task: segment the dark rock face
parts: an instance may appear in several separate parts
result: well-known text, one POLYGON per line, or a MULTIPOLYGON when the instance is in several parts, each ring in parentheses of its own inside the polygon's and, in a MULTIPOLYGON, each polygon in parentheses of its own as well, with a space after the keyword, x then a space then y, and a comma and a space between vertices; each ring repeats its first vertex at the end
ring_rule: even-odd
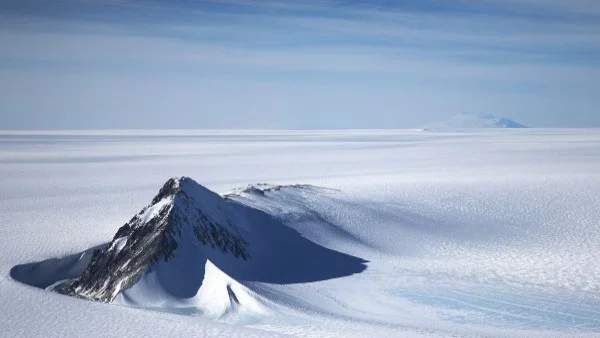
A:
POLYGON ((170 179, 161 189, 150 205, 146 207, 119 229, 110 244, 106 247, 95 251, 89 264, 81 277, 57 286, 55 290, 61 293, 81 298, 105 302, 111 302, 120 292, 129 288, 139 281, 154 263, 167 262, 174 257, 182 237, 192 229, 194 240, 199 246, 205 246, 243 260, 250 259, 248 244, 242 237, 223 209, 225 202, 221 197, 199 185, 191 179, 184 177, 170 179))

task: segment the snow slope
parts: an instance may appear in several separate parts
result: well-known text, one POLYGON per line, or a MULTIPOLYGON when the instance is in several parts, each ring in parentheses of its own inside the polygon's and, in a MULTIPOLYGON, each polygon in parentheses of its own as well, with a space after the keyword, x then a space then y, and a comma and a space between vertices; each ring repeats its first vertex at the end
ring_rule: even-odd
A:
POLYGON ((421 129, 433 131, 440 131, 458 129, 467 129, 498 128, 526 128, 528 127, 505 117, 499 117, 489 114, 485 114, 481 115, 469 113, 463 113, 453 117, 452 119, 442 122, 429 124, 422 126, 421 129))
MULTIPOLYGON (((259 132, 221 131, 124 135, 105 132, 49 135, 4 135, 0 137, 0 212, 2 247, 0 268, 6 275, 0 280, 2 336, 56 337, 69 336, 253 336, 288 335, 308 337, 343 336, 459 337, 594 337, 600 335, 600 264, 595 257, 600 245, 600 131, 592 130, 509 129, 505 130, 441 133, 413 131, 267 131, 259 132), (62 280, 76 277, 91 258, 86 249, 105 243, 153 197, 166 178, 183 174, 192 177, 211 190, 225 194, 228 205, 253 221, 239 226, 242 233, 251 224, 261 224, 258 238, 244 238, 259 243, 263 234, 275 234, 265 242, 265 257, 293 257, 293 263, 270 269, 271 262, 284 262, 275 258, 244 271, 210 259, 203 261, 204 280, 193 297, 172 297, 149 275, 109 304, 85 301, 42 290, 49 284, 47 271, 58 271, 62 280), (336 259, 351 256, 366 262, 366 270, 323 275, 336 259), (238 300, 230 296, 228 284, 238 300), (312 262, 322 263, 316 270, 312 262)), ((123 250, 130 241, 115 237, 114 248, 123 250)))

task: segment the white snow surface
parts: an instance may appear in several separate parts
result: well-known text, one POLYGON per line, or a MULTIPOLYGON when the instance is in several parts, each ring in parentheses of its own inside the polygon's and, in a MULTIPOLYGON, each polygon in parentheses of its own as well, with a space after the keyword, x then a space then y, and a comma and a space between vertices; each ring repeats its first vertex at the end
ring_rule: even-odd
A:
POLYGON ((526 126, 507 118, 503 117, 499 117, 489 114, 483 114, 464 113, 457 115, 447 121, 428 124, 421 127, 422 129, 432 131, 446 131, 456 129, 474 129, 497 128, 528 128, 526 126))
MULTIPOLYGON (((0 269, 4 274, 0 282, 0 336, 17 337, 195 336, 256 337, 285 335, 311 337, 595 337, 600 335, 600 192, 600 130, 510 129, 440 132, 402 130, 300 131, 188 131, 0 132, 0 269), (119 227, 145 206, 169 177, 187 175, 213 191, 230 195, 229 199, 262 210, 318 245, 364 259, 368 269, 347 276, 311 282, 287 284, 235 280, 210 261, 204 259, 204 279, 195 297, 177 300, 162 292, 151 274, 119 296, 113 304, 91 302, 46 291, 20 283, 9 275, 13 266, 71 255, 110 241, 119 227), (232 301, 228 288, 234 292, 238 301, 232 301)), ((89 250, 64 264, 51 260, 38 269, 62 269, 68 277, 80 270, 91 254, 89 250)), ((43 276, 43 272, 24 269, 18 273, 43 276)))
MULTIPOLYGON (((255 294, 220 270, 211 261, 207 260, 204 269, 203 282, 195 296, 188 298, 175 297, 163 288, 159 279, 157 271, 152 271, 143 277, 142 280, 120 294, 113 302, 115 304, 188 315, 196 315, 235 323, 255 321, 259 318, 269 315, 269 310, 261 302, 255 294), (234 294, 233 299, 228 289, 234 294)), ((174 274, 171 278, 185 278, 185 276, 174 274)))

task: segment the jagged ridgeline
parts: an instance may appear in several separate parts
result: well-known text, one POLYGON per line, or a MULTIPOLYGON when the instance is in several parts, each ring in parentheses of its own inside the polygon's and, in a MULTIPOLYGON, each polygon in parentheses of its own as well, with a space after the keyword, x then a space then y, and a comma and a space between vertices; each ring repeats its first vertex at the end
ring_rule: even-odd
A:
POLYGON ((106 302, 111 302, 120 292, 129 288, 135 284, 148 272, 173 259, 177 250, 199 250, 200 254, 217 251, 222 255, 229 255, 232 259, 245 260, 251 259, 248 242, 244 240, 238 227, 228 214, 227 205, 223 198, 198 184, 190 178, 181 177, 168 180, 151 203, 120 228, 108 246, 95 251, 91 260, 81 277, 58 285, 54 289, 61 293, 82 298, 106 302))

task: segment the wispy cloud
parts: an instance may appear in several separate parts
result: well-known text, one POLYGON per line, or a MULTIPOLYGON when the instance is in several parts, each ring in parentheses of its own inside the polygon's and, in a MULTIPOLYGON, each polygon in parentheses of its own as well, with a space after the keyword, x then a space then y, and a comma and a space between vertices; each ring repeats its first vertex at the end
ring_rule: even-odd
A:
POLYGON ((18 72, 72 74, 113 74, 117 83, 119 74, 134 73, 159 78, 166 73, 241 81, 290 81, 311 79, 343 86, 357 82, 364 86, 400 85, 405 88, 411 84, 436 91, 453 82, 455 87, 468 91, 474 88, 524 88, 539 95, 549 88, 555 92, 562 88, 568 93, 573 87, 600 88, 600 5, 596 1, 576 0, 567 2, 556 0, 470 0, 445 1, 415 0, 401 2, 232 0, 162 2, 127 0, 102 1, 66 0, 53 2, 12 0, 0 3, 0 44, 11 47, 0 49, 0 72, 18 72))

